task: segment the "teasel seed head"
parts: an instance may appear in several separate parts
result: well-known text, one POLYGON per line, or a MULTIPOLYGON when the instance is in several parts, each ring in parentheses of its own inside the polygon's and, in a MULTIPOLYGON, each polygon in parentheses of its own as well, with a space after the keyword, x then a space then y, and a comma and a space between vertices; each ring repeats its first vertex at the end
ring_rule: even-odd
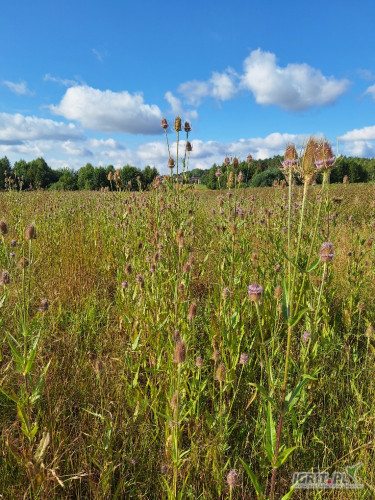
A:
POLYGON ((315 137, 310 137, 307 142, 302 159, 301 170, 301 174, 303 178, 305 184, 309 185, 315 177, 317 173, 316 163, 318 151, 318 146, 319 144, 315 137))
POLYGON ((48 300, 44 299, 45 300, 42 300, 39 307, 39 311, 44 312, 48 311, 49 307, 49 303, 48 300))
POLYGON ((3 221, 1 219, 0 224, 0 234, 3 235, 7 234, 8 231, 7 224, 3 221))
POLYGON ((218 179, 222 174, 222 172, 220 168, 218 168, 215 173, 215 175, 218 179))
POLYGON ((4 270, 3 270, 0 275, 0 284, 4 284, 3 285, 9 284, 10 280, 10 277, 8 271, 4 270))
POLYGON ((249 154, 248 153, 247 158, 246 160, 248 164, 252 162, 253 160, 252 156, 253 155, 249 154))
POLYGON ((34 225, 30 225, 26 227, 25 232, 25 239, 28 240, 35 239, 36 237, 36 231, 34 225))
POLYGON ((125 265, 124 270, 125 274, 130 275, 132 272, 132 267, 130 263, 129 263, 125 265))
POLYGON ((200 369, 203 368, 204 363, 203 362, 203 358, 200 356, 199 355, 196 359, 196 367, 200 369))
POLYGON ((191 126, 189 122, 187 121, 185 121, 184 126, 185 133, 186 131, 187 133, 191 131, 191 126))
POLYGON ((224 288, 222 292, 222 297, 224 300, 229 298, 230 296, 230 290, 228 288, 224 288))
POLYGON ((113 177, 112 172, 109 172, 107 176, 107 180, 110 181, 112 181, 113 177))
POLYGON ((234 157, 232 162, 233 164, 233 168, 236 169, 238 168, 239 164, 238 158, 236 157, 234 157))
POLYGON ((182 131, 181 130, 181 119, 178 115, 175 120, 175 123, 174 128, 176 132, 182 131))
POLYGON ((302 338, 304 343, 307 344, 311 337, 311 332, 309 330, 305 330, 307 331, 304 331, 302 338))
POLYGON ((12 241, 11 239, 10 246, 12 247, 16 247, 17 245, 17 241, 13 239, 12 241))
POLYGON ((171 170, 175 167, 175 163, 173 158, 171 157, 170 156, 168 164, 168 168, 172 169, 171 170))
POLYGON ((244 365, 248 364, 249 360, 249 357, 247 353, 242 353, 240 357, 240 359, 239 364, 244 365))
POLYGON ((180 340, 179 340, 176 345, 175 347, 174 354, 174 362, 179 364, 185 362, 186 356, 186 347, 184 341, 180 340))
POLYGON ((237 178, 237 182, 240 183, 242 182, 244 177, 242 171, 240 171, 237 178))
POLYGON ((238 473, 234 470, 232 470, 228 473, 227 478, 227 483, 231 489, 235 487, 237 485, 238 479, 238 473))
POLYGON ((187 140, 186 147, 187 148, 185 148, 187 152, 191 152, 192 150, 192 146, 190 142, 188 141, 187 140))
POLYGON ((282 287, 278 285, 279 286, 276 286, 274 293, 274 297, 279 301, 282 297, 283 292, 282 287))
POLYGON ((168 123, 166 118, 162 118, 161 125, 161 126, 165 131, 168 127, 168 123))
POLYGON ((197 305, 193 302, 190 306, 188 315, 187 319, 190 321, 191 321, 196 317, 197 313, 197 305))
POLYGON ((214 349, 213 353, 212 358, 215 363, 218 363, 220 360, 220 353, 218 349, 214 348, 214 349))
POLYGON ((27 258, 23 257, 19 260, 18 265, 19 268, 24 268, 28 267, 29 263, 29 260, 27 258))
POLYGON ((366 337, 370 339, 373 339, 374 337, 374 327, 371 325, 367 327, 366 332, 366 337))
POLYGON ((180 339, 180 335, 178 330, 176 328, 173 333, 173 338, 175 342, 179 341, 180 339))
POLYGON ((322 262, 327 262, 327 263, 332 261, 335 255, 333 247, 333 244, 330 242, 324 242, 320 248, 319 252, 320 258, 322 262))
POLYGON ((229 172, 228 179, 228 189, 231 189, 233 186, 233 172, 229 172))
POLYGON ((257 302, 259 302, 263 293, 264 288, 257 283, 252 283, 248 288, 248 293, 250 301, 257 302))
POLYGON ((224 363, 221 363, 218 367, 216 371, 216 380, 220 382, 225 382, 226 378, 226 369, 224 363))
POLYGON ((229 157, 225 157, 224 161, 224 165, 227 166, 229 166, 230 165, 230 161, 229 157))
POLYGON ((332 149, 329 143, 326 139, 322 139, 317 146, 316 160, 315 164, 318 170, 325 171, 329 171, 333 168, 336 157, 333 154, 332 149))

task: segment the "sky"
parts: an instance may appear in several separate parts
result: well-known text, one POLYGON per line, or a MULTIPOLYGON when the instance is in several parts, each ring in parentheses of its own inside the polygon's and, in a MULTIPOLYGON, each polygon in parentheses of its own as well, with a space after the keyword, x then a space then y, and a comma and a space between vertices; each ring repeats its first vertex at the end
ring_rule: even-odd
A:
POLYGON ((87 164, 119 167, 128 164, 143 168, 147 165, 156 166, 161 174, 167 173, 168 153, 161 118, 166 117, 170 125, 168 135, 173 157, 176 150, 176 134, 173 126, 176 115, 191 122, 190 140, 193 148, 190 158, 190 168, 210 168, 214 162, 221 164, 226 156, 237 156, 241 161, 250 153, 256 159, 282 154, 287 143, 294 142, 299 148, 311 134, 327 138, 339 154, 375 157, 375 0, 294 0, 232 1, 214 0, 141 0, 131 2, 126 0, 1 0, 0 58, 0 157, 7 155, 11 162, 43 157, 52 168, 77 168, 87 164))

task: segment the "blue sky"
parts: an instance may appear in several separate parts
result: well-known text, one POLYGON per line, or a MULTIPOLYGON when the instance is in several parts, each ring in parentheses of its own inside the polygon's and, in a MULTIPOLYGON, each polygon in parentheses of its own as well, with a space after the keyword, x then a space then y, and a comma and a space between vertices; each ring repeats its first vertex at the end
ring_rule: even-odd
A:
MULTIPOLYGON (((338 137, 339 153, 375 157, 375 2, 371 0, 321 0, 266 1, 261 2, 209 0, 172 1, 78 0, 14 0, 2 2, 2 25, 0 36, 0 156, 6 155, 13 162, 22 158, 28 160, 41 156, 54 168, 65 167, 78 168, 86 163, 121 166, 127 163, 142 167, 153 164, 165 174, 168 154, 159 120, 165 116, 172 125, 176 114, 192 122, 191 141, 193 146, 190 167, 209 168, 213 162, 221 163, 227 154, 245 158, 249 152, 257 159, 281 153, 289 141, 300 144, 311 134, 324 135, 336 146, 338 137)), ((176 140, 172 126, 169 135, 171 141, 176 140)))

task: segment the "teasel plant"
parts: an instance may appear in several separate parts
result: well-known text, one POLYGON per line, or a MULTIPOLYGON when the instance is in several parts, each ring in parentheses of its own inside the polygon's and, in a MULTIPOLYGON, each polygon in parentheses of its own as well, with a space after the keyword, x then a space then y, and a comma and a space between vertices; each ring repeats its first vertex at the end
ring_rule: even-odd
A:
MULTIPOLYGON (((14 365, 20 381, 17 385, 18 391, 6 388, 6 377, 1 381, 0 392, 16 405, 17 413, 20 423, 20 442, 22 446, 17 445, 8 438, 7 445, 17 461, 25 470, 30 483, 30 492, 33 497, 37 497, 45 474, 43 463, 43 458, 49 445, 50 437, 49 432, 43 432, 39 444, 36 443, 39 428, 36 416, 36 406, 41 397, 45 377, 51 361, 46 364, 39 375, 35 371, 35 365, 42 328, 35 332, 35 327, 31 321, 30 305, 33 300, 31 293, 31 287, 33 260, 32 245, 36 237, 36 230, 34 225, 30 225, 25 228, 24 236, 28 249, 26 258, 23 244, 22 256, 18 262, 17 268, 11 266, 4 236, 4 228, 2 228, 2 240, 5 254, 7 258, 10 271, 2 280, 4 284, 12 283, 15 287, 17 298, 16 308, 18 312, 19 324, 19 332, 17 336, 7 331, 7 340, 14 365), (17 287, 21 280, 21 290, 17 287)), ((43 316, 49 309, 48 300, 44 299, 40 303, 38 314, 43 316)))

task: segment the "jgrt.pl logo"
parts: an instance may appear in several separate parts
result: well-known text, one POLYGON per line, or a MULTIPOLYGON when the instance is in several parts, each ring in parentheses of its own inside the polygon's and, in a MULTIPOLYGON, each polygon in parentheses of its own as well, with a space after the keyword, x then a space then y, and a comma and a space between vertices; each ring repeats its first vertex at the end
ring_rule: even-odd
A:
POLYGON ((356 473, 362 464, 360 463, 355 465, 346 467, 346 472, 333 472, 331 476, 325 472, 294 472, 292 482, 295 489, 362 489, 363 485, 358 482, 356 478, 356 473))

